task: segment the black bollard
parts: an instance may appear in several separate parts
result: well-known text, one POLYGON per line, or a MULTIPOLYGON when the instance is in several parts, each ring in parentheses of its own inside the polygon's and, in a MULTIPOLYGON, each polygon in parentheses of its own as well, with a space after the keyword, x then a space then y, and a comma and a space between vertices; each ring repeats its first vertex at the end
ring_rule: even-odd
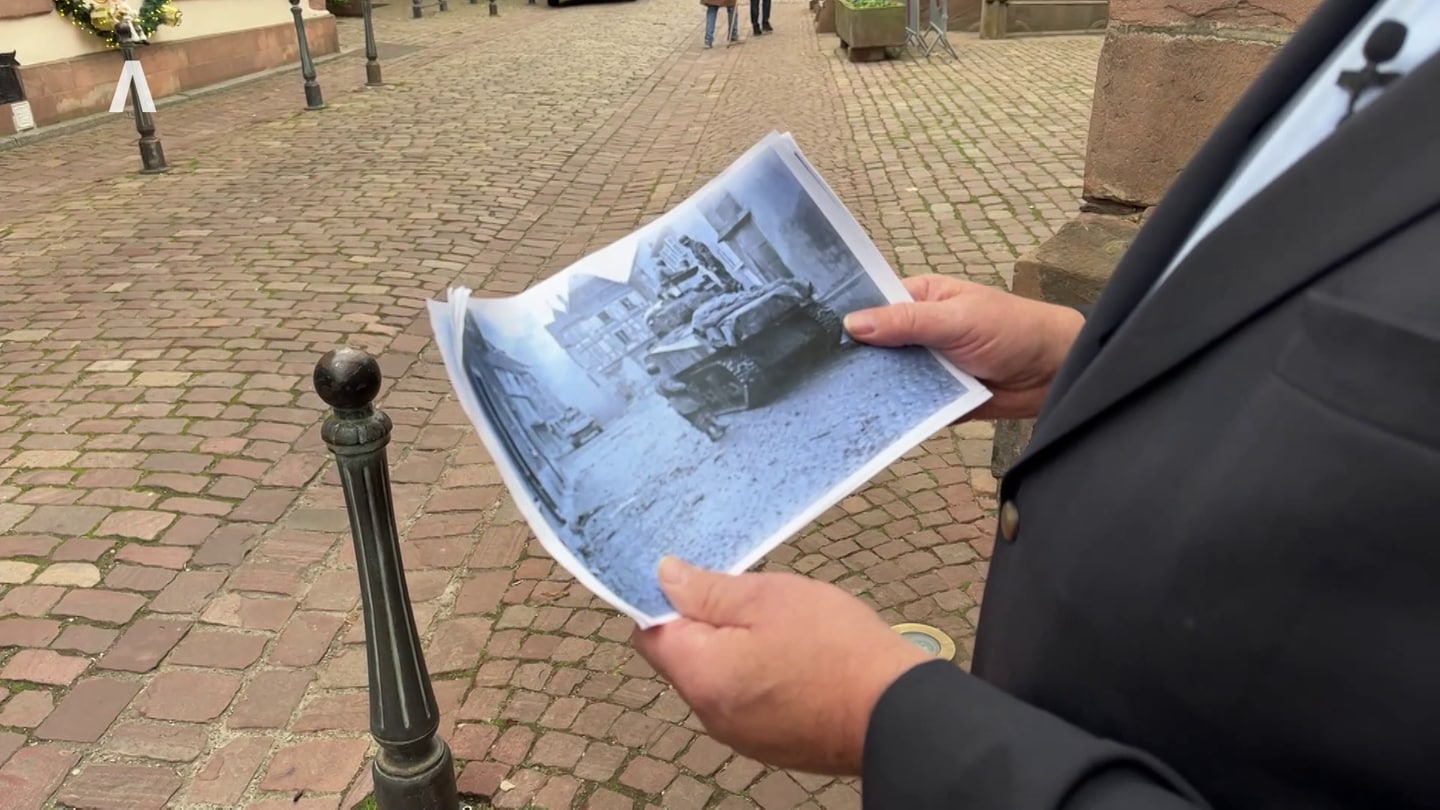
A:
POLYGON ((489 0, 489 4, 488 8, 489 16, 493 17, 499 15, 498 8, 495 0, 489 0))
POLYGON ((412 15, 414 19, 421 19, 423 14, 422 9, 421 0, 412 0, 412 15))
POLYGON ((289 0, 297 33, 300 63, 306 100, 306 110, 319 110, 325 107, 320 86, 317 80, 315 68, 309 50, 300 4, 301 0, 289 0))
POLYGON ((366 86, 379 86, 383 84, 380 65, 378 61, 378 52, 373 29, 372 0, 361 0, 361 5, 364 28, 364 34, 366 54, 366 86))
POLYGON ((380 748, 373 765, 374 796, 378 810, 459 810, 459 801, 453 759, 447 744, 437 735, 439 716, 409 598, 395 518, 386 452, 393 424, 385 413, 371 405, 382 385, 377 361, 363 350, 344 348, 328 352, 316 365, 312 381, 318 394, 334 411, 323 423, 322 436, 335 457, 350 517, 365 623, 371 733, 380 748))
MULTIPOLYGON (((130 99, 137 132, 139 136, 138 146, 142 163, 141 174, 161 174, 170 170, 164 154, 163 144, 157 135, 152 114, 142 109, 136 81, 132 76, 129 91, 130 99)), ((137 61, 133 42, 120 41, 120 47, 124 61, 137 61)))

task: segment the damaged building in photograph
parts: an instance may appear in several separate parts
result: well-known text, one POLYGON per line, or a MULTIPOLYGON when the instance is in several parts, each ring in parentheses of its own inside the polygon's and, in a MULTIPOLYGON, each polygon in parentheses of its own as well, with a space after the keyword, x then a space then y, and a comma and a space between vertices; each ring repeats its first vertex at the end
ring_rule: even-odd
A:
POLYGON ((591 275, 577 274, 571 279, 563 302, 553 310, 553 320, 545 326, 551 336, 600 388, 620 394, 627 402, 648 389, 649 382, 642 357, 655 344, 655 337, 645 323, 645 313, 656 295, 648 286, 634 281, 618 282, 591 275))
POLYGON ((535 499, 557 522, 564 523, 566 518, 562 504, 567 481, 553 460, 571 449, 566 434, 567 410, 546 388, 529 368, 490 343, 472 320, 467 320, 462 351, 467 375, 482 408, 496 426, 496 431, 535 499))
POLYGON ((822 302, 847 311, 864 275, 850 251, 823 212, 798 184, 737 183, 697 201, 697 209, 717 234, 720 247, 735 254, 760 283, 801 278, 812 282, 821 293, 822 302))

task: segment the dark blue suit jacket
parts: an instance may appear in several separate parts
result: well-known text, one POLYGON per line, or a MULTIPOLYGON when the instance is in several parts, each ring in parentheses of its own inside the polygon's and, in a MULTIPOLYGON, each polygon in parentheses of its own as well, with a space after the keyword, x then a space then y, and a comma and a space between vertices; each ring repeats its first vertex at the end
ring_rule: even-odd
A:
POLYGON ((1373 0, 1328 0, 1305 22, 1204 144, 1138 235, 1093 310, 1044 407, 1030 446, 1002 481, 1000 496, 1019 520, 995 545, 971 675, 942 662, 913 669, 886 692, 871 719, 864 764, 864 803, 868 810, 1178 810, 1182 808, 1440 808, 1440 58, 1432 58, 1391 87, 1202 241, 1142 308, 1139 303, 1263 127, 1373 6, 1373 0))

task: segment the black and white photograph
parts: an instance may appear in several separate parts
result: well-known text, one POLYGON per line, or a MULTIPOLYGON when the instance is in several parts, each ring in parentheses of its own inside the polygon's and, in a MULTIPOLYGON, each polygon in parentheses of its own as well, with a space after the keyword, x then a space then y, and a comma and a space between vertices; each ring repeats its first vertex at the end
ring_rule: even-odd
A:
POLYGON ((767 137, 674 211, 515 297, 479 299, 460 288, 430 307, 436 338, 458 395, 526 518, 548 551, 589 588, 646 627, 674 618, 655 576, 659 559, 668 553, 713 570, 741 572, 921 441, 989 399, 982 385, 924 348, 882 349, 852 342, 841 325, 845 313, 908 298, 878 250, 802 156, 790 135, 767 137))

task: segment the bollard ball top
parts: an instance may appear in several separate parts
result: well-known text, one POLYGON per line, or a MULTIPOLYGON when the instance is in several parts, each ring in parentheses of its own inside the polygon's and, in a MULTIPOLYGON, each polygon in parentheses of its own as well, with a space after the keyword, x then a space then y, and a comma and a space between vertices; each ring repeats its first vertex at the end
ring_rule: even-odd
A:
POLYGON ((321 399, 335 409, 358 409, 370 404, 379 393, 382 381, 381 371, 375 358, 363 350, 349 347, 329 351, 318 361, 313 374, 314 386, 321 399))

